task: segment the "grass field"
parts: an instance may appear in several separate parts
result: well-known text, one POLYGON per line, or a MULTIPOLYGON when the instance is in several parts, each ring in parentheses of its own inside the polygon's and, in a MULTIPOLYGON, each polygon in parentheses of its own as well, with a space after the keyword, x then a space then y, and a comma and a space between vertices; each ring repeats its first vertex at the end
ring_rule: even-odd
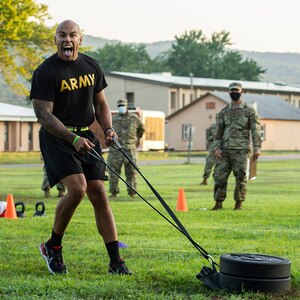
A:
MULTIPOLYGON (((69 271, 68 275, 58 276, 51 276, 37 250, 39 244, 49 238, 55 209, 58 200, 55 188, 51 190, 52 198, 44 199, 40 187, 42 176, 42 170, 40 166, 30 168, 0 167, 0 201, 5 201, 8 193, 13 194, 15 201, 24 201, 26 207, 24 219, 12 220, 0 218, 0 299, 194 299, 237 300, 300 299, 300 261, 299 244, 300 224, 299 211, 300 189, 300 160, 285 161, 263 161, 259 162, 257 179, 248 183, 248 196, 242 211, 233 211, 233 177, 230 178, 227 197, 222 211, 211 211, 213 186, 211 178, 208 186, 199 186, 204 164, 162 165, 158 166, 145 165, 140 168, 142 172, 172 209, 175 211, 179 188, 184 189, 189 212, 176 212, 176 214, 193 238, 218 262, 220 255, 227 253, 255 253, 273 255, 287 258, 291 261, 292 285, 291 291, 279 294, 246 293, 240 294, 211 290, 195 278, 203 266, 208 264, 187 239, 140 199, 132 201, 127 198, 125 185, 121 183, 121 195, 111 205, 115 215, 120 240, 130 246, 120 251, 134 275, 129 277, 110 276, 106 274, 108 261, 104 245, 96 230, 92 208, 86 197, 78 208, 68 228, 63 241, 64 251, 64 259, 69 271), (45 201, 46 209, 46 217, 33 217, 36 201, 45 201)), ((159 202, 140 177, 138 177, 138 191, 153 205, 165 214, 159 202)), ((12 160, 1 157, 2 164, 12 160)), ((30 163, 39 162, 37 155, 30 163)), ((27 159, 21 158, 23 163, 28 163, 27 159)))

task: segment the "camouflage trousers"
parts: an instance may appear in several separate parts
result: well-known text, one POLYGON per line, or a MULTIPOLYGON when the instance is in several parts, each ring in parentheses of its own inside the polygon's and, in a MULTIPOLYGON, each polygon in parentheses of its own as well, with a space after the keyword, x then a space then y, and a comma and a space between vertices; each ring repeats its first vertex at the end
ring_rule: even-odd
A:
MULTIPOLYGON (((123 164, 124 166, 125 175, 126 179, 126 183, 136 190, 137 186, 136 179, 136 175, 137 171, 135 169, 125 156, 118 150, 110 147, 107 161, 108 165, 119 175, 121 175, 121 171, 123 164)), ((119 183, 119 179, 117 175, 116 175, 108 168, 109 180, 109 191, 114 194, 118 194, 120 191, 118 183, 119 183)), ((136 164, 137 160, 137 153, 136 149, 132 149, 128 150, 127 149, 123 149, 128 155, 132 161, 136 164)), ((127 191, 129 195, 134 194, 134 193, 127 185, 127 191)))
POLYGON ((205 165, 203 177, 205 179, 209 178, 210 175, 214 165, 215 165, 216 159, 215 154, 214 156, 214 151, 209 151, 205 161, 205 165))
POLYGON ((227 190, 228 178, 232 170, 236 180, 235 182, 234 201, 244 201, 246 196, 247 170, 247 160, 249 156, 249 150, 222 150, 222 158, 216 160, 216 164, 214 170, 214 201, 224 201, 227 194, 227 190))
MULTIPOLYGON (((43 191, 50 190, 50 186, 47 175, 45 167, 43 167, 43 179, 42 183, 41 188, 43 191)), ((66 190, 65 186, 60 182, 56 184, 56 187, 58 191, 60 191, 65 192, 66 190)))

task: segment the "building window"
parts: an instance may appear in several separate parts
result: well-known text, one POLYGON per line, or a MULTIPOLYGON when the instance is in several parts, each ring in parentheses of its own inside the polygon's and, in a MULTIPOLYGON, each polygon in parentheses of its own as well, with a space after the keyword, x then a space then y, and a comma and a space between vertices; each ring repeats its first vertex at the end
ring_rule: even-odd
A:
POLYGON ((136 109, 135 104, 134 98, 134 94, 133 92, 130 92, 126 93, 126 98, 128 102, 128 109, 136 109))
POLYGON ((171 92, 171 109, 176 109, 176 93, 175 92, 171 92))
POLYGON ((261 124, 260 128, 260 132, 261 140, 264 141, 266 137, 266 132, 265 131, 266 127, 265 124, 261 124))
POLYGON ((182 105, 184 108, 185 104, 185 94, 182 94, 182 105))
POLYGON ((192 126, 190 123, 184 123, 186 124, 182 124, 182 140, 189 140, 191 134, 192 126))

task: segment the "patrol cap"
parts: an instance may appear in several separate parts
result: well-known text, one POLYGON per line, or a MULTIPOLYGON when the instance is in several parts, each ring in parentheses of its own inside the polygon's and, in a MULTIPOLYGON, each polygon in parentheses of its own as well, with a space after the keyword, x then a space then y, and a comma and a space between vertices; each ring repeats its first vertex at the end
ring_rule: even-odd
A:
POLYGON ((118 107, 121 106, 127 106, 128 102, 126 99, 121 99, 117 101, 117 105, 118 107))
POLYGON ((236 82, 233 82, 229 84, 229 90, 235 89, 242 90, 242 85, 240 83, 236 82))

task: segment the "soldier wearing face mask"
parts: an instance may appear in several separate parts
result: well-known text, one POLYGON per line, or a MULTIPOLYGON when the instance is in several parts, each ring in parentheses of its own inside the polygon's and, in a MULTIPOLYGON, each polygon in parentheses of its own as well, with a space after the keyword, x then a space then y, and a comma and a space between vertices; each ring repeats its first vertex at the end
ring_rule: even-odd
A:
POLYGON ((251 153, 250 142, 252 139, 253 155, 254 160, 257 160, 260 154, 261 143, 260 132, 260 126, 259 119, 255 110, 247 105, 242 99, 242 84, 234 82, 229 85, 229 94, 232 101, 218 114, 217 123, 217 127, 214 139, 214 150, 216 158, 216 163, 214 171, 214 195, 215 205, 211 210, 218 210, 223 208, 223 202, 226 198, 228 177, 232 171, 236 179, 234 195, 235 205, 234 210, 242 209, 242 204, 245 199, 246 194, 247 170, 247 161, 251 153))
MULTIPOLYGON (((122 146, 123 149, 135 164, 137 163, 137 148, 145 131, 144 125, 136 114, 128 112, 128 103, 126 99, 121 99, 117 101, 118 109, 118 113, 112 116, 112 125, 118 136, 118 140, 122 146)), ((125 174, 127 183, 136 190, 137 186, 136 181, 136 171, 134 168, 124 155, 118 150, 112 147, 110 147, 107 161, 110 166, 116 173, 120 175, 122 166, 124 165, 125 174)), ((120 190, 118 185, 119 179, 112 171, 108 170, 109 176, 109 182, 110 198, 116 197, 120 190)), ((133 191, 127 186, 127 191, 129 196, 134 197, 135 195, 133 191)))

